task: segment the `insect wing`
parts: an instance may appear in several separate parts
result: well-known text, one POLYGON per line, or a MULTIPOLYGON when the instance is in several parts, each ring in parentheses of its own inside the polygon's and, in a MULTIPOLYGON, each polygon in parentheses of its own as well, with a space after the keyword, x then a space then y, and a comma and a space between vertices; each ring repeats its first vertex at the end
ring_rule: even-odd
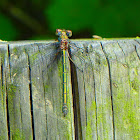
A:
POLYGON ((78 68, 81 72, 83 68, 84 67, 87 66, 85 67, 90 66, 91 68, 91 64, 89 60, 89 57, 86 51, 86 47, 84 48, 82 44, 78 43, 75 43, 71 42, 69 46, 70 46, 70 52, 71 60, 77 68, 78 68))

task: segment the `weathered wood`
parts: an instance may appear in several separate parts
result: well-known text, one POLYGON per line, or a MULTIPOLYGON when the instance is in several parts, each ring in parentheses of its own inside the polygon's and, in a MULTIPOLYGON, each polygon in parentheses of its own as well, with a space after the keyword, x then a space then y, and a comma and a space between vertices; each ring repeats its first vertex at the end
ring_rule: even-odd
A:
POLYGON ((139 135, 139 109, 140 79, 140 62, 139 55, 140 47, 139 40, 106 40, 102 41, 90 41, 87 43, 86 41, 80 42, 80 46, 89 46, 86 48, 87 52, 82 52, 78 55, 83 57, 85 62, 83 62, 75 56, 71 59, 75 60, 78 67, 82 66, 83 73, 82 74, 78 68, 77 70, 78 93, 79 95, 77 100, 79 105, 76 105, 80 107, 80 116, 77 121, 77 127, 81 127, 82 136, 77 136, 83 139, 130 139, 138 139, 139 135), (86 62, 86 65, 83 64, 86 62))
MULTIPOLYGON (((61 59, 53 62, 50 65, 51 59, 50 61, 51 57, 54 57, 54 54, 48 55, 47 59, 43 56, 51 52, 47 50, 44 44, 36 44, 28 42, 23 44, 16 42, 12 42, 10 43, 5 43, 4 45, 7 50, 4 52, 1 51, 1 56, 7 53, 7 57, 3 57, 5 60, 1 59, 1 63, 1 65, 4 65, 6 61, 6 69, 5 69, 7 76, 4 82, 6 83, 6 93, 2 93, 3 95, 7 95, 7 97, 4 101, 5 103, 7 98, 7 108, 5 107, 4 110, 8 109, 8 113, 4 116, 0 115, 3 119, 2 123, 5 123, 6 130, 9 131, 9 136, 3 132, 4 128, 3 129, 0 136, 3 136, 7 138, 14 139, 61 139, 59 138, 65 139, 74 138, 74 123, 72 105, 71 84, 70 79, 70 74, 67 75, 68 83, 68 104, 69 112, 66 117, 63 116, 62 111, 63 100, 62 91, 62 66, 61 59)), ((70 71, 69 64, 68 66, 68 72, 70 71)), ((55 50, 54 45, 49 47, 54 47, 54 52, 55 50)), ((1 100, 0 104, 4 103, 1 100)), ((69 63, 68 59, 66 63, 69 63)), ((4 107, 2 104, 1 107, 4 107)), ((2 77, 1 80, 2 83, 2 77)), ((2 91, 2 85, 1 88, 2 91)))
POLYGON ((25 51, 25 49, 24 47, 20 47, 20 45, 16 45, 15 43, 10 43, 9 46, 9 60, 10 68, 9 66, 10 75, 10 79, 11 80, 7 81, 8 89, 8 93, 7 91, 8 97, 8 105, 9 111, 10 131, 10 138, 21 139, 32 139, 33 135, 32 134, 32 121, 31 110, 30 97, 29 78, 28 59, 28 57, 25 51))
POLYGON ((66 117, 63 116, 62 109, 63 101, 62 90, 62 58, 57 55, 56 45, 51 44, 55 41, 25 42, 0 42, 0 60, 1 66, 0 71, 1 75, 0 86, 0 139, 62 139, 96 139, 100 140, 105 139, 139 139, 139 130, 140 116, 139 112, 140 78, 140 39, 121 39, 119 40, 101 40, 71 41, 76 44, 77 50, 73 52, 74 45, 71 49, 71 55, 73 62, 70 62, 67 58, 67 76, 68 88, 68 113, 66 117))
POLYGON ((6 58, 8 58, 7 53, 7 45, 3 44, 0 44, 0 65, 1 63, 0 72, 0 139, 8 139, 8 135, 7 116, 6 100, 7 93, 6 92, 6 71, 7 67, 6 69, 6 63, 4 66, 4 62, 9 59, 6 58))

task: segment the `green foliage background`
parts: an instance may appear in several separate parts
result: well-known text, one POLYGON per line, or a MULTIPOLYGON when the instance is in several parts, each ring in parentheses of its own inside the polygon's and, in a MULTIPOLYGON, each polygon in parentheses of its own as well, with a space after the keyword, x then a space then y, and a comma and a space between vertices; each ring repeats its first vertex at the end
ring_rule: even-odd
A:
POLYGON ((47 39, 56 39, 55 32, 56 28, 65 29, 69 29, 73 31, 73 38, 90 38, 94 35, 98 35, 107 38, 107 37, 111 38, 118 37, 133 37, 140 36, 140 17, 139 19, 140 11, 140 0, 113 0, 115 1, 109 0, 72 0, 68 1, 62 0, 36 0, 32 1, 26 0, 23 1, 13 0, 13 3, 9 0, 0 0, 0 39, 5 40, 14 40, 47 39))

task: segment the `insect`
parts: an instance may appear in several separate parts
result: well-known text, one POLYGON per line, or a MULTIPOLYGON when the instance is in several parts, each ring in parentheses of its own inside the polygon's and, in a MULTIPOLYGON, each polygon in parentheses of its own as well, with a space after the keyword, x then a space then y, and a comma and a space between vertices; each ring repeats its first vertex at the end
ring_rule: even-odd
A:
POLYGON ((67 105, 67 79, 66 64, 66 53, 68 53, 68 45, 69 41, 68 39, 70 38, 67 38, 72 36, 72 31, 68 30, 64 30, 58 29, 56 31, 56 35, 60 36, 59 37, 58 39, 60 47, 62 51, 62 55, 63 71, 63 105, 62 110, 64 114, 64 116, 66 115, 68 110, 67 105))

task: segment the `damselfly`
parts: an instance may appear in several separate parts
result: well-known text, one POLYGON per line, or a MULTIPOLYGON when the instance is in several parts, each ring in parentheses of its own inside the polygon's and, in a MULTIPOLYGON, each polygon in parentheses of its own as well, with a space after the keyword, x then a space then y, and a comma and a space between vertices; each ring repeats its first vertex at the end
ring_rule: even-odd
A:
POLYGON ((58 29, 57 28, 56 33, 59 37, 59 39, 58 37, 59 45, 62 51, 63 71, 63 106, 62 110, 64 114, 64 117, 67 113, 67 78, 66 73, 67 75, 66 68, 66 51, 68 55, 69 54, 67 50, 68 50, 68 44, 69 42, 68 37, 71 37, 72 36, 72 32, 69 30, 64 30, 58 29))

